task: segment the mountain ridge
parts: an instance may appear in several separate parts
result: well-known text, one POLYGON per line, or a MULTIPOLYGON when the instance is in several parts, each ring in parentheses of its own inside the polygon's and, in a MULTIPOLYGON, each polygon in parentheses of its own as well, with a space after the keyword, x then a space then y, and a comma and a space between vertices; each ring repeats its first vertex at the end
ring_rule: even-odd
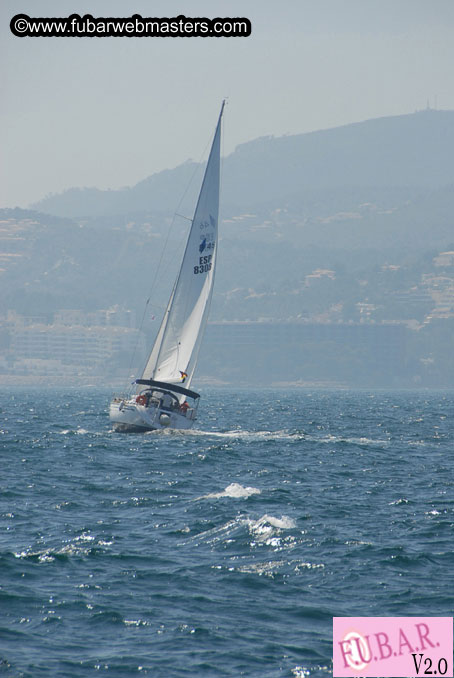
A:
MULTIPOLYGON (((343 188, 374 186, 383 188, 393 186, 433 189, 454 183, 454 165, 452 161, 452 150, 454 146, 454 111, 441 111, 429 109, 411 114, 382 117, 332 128, 295 135, 261 137, 238 145, 232 153, 223 159, 223 178, 222 203, 228 209, 243 209, 257 206, 261 203, 283 203, 302 192, 313 193, 343 188)), ((201 179, 204 165, 191 161, 187 161, 172 169, 166 169, 148 176, 133 186, 116 190, 102 190, 95 188, 71 188, 59 194, 51 195, 31 205, 32 209, 62 217, 107 216, 151 210, 171 214, 176 209, 178 198, 185 194, 185 209, 191 212, 201 179)))

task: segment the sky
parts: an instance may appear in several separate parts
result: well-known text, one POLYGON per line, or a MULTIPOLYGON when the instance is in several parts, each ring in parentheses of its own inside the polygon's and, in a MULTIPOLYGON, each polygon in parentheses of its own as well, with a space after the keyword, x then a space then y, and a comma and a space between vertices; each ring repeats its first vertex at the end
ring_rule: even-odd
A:
POLYGON ((26 207, 45 196, 74 186, 113 189, 132 185, 154 173, 191 159, 201 161, 211 139, 222 99, 228 100, 224 118, 223 155, 231 153, 237 145, 262 136, 305 133, 378 117, 406 114, 428 107, 454 110, 454 2, 447 0, 190 0, 2 0, 0 7, 1 174, 0 207, 26 207), (251 37, 231 38, 18 38, 9 29, 11 17, 20 13, 35 17, 62 17, 88 13, 96 17, 127 17, 138 14, 144 17, 248 17, 253 25, 251 37))

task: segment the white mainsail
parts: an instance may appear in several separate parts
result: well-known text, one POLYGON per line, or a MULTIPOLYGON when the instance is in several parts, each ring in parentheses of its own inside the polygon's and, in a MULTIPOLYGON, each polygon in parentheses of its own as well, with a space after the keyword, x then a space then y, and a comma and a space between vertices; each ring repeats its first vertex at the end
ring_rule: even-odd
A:
POLYGON ((220 177, 220 145, 221 121, 224 105, 223 101, 200 193, 179 274, 173 290, 151 353, 141 379, 151 379, 172 384, 184 384, 185 388, 189 388, 195 367, 208 316, 213 289, 218 235, 219 189, 220 177))

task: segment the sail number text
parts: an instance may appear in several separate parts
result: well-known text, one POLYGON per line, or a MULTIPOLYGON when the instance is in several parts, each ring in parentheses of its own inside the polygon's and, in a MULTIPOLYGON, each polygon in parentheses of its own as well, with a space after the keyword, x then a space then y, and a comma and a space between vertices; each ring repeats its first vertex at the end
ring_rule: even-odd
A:
POLYGON ((201 256, 199 258, 199 264, 195 266, 194 267, 194 274, 206 273, 207 272, 211 270, 212 264, 212 255, 210 254, 211 255, 201 256))

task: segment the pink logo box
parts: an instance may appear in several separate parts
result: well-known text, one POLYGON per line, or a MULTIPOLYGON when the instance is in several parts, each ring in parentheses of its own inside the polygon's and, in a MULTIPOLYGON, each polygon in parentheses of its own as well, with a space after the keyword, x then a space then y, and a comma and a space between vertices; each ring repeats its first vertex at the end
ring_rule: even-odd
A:
POLYGON ((453 677, 453 618, 449 617, 334 617, 333 622, 333 678, 356 677, 410 678, 420 676, 453 677))

